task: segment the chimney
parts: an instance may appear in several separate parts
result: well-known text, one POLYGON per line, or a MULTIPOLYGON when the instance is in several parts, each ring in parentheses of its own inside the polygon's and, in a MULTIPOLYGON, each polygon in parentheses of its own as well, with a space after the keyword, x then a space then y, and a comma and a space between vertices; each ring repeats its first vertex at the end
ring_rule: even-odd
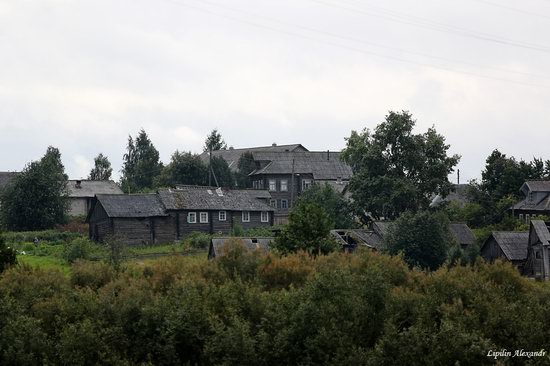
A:
POLYGON ((234 147, 233 146, 229 146, 229 150, 234 150, 234 147))
POLYGON ((277 145, 278 144, 274 142, 273 144, 272 142, 272 147, 276 147, 277 145))
POLYGON ((330 150, 327 150, 327 161, 331 160, 330 159, 330 150))
POLYGON ((79 189, 83 188, 81 186, 81 180, 76 180, 75 187, 75 188, 79 189))

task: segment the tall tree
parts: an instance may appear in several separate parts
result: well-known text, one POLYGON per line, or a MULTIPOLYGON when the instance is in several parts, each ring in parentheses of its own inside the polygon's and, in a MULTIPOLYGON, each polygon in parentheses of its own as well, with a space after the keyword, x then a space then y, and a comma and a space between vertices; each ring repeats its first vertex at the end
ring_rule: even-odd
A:
POLYGON ((336 191, 333 187, 328 184, 314 184, 314 185, 302 193, 297 201, 297 205, 309 203, 314 203, 322 207, 331 219, 331 229, 343 229, 356 227, 356 223, 354 219, 354 215, 349 203, 342 193, 336 191))
POLYGON ((153 187, 153 182, 156 176, 160 175, 163 167, 159 157, 159 153, 152 143, 145 131, 142 128, 134 140, 130 135, 128 139, 127 151, 123 158, 123 165, 121 183, 123 190, 127 192, 134 192, 153 187))
POLYGON ((58 149, 50 146, 44 156, 38 161, 29 163, 25 168, 4 191, 2 195, 1 215, 4 225, 13 230, 39 230, 53 228, 57 224, 65 222, 68 205, 67 188, 68 178, 64 171, 64 167, 61 161, 61 155, 58 149))
POLYGON ((395 222, 390 225, 388 232, 384 237, 384 242, 388 253, 393 255, 402 253, 405 261, 412 267, 416 266, 425 269, 435 270, 444 263, 447 258, 449 249, 456 243, 450 231, 448 219, 444 213, 440 212, 434 212, 422 211, 417 213, 408 212, 399 217, 395 222))
POLYGON ((207 151, 211 150, 216 151, 214 150, 219 150, 227 148, 227 146, 221 135, 216 128, 210 133, 205 140, 205 144, 203 148, 203 151, 207 151))
POLYGON ((449 145, 445 144, 445 138, 437 133, 433 127, 423 134, 414 134, 413 129, 416 123, 409 112, 404 111, 400 113, 390 111, 383 122, 372 132, 365 128, 360 134, 353 130, 347 141, 347 145, 342 154, 342 159, 352 167, 354 174, 350 181, 349 187, 357 209, 362 213, 366 212, 377 218, 396 218, 401 213, 408 210, 416 210, 428 207, 432 194, 447 195, 452 187, 448 177, 460 159, 459 155, 448 156, 449 145))
POLYGON ((111 180, 112 170, 111 164, 107 157, 100 153, 94 160, 94 168, 90 172, 88 179, 93 180, 111 180))
POLYGON ((237 172, 235 176, 236 181, 239 188, 250 188, 250 183, 249 174, 256 169, 256 165, 253 154, 249 151, 245 151, 240 157, 238 161, 237 168, 238 168, 237 172))
POLYGON ((173 186, 177 184, 190 185, 205 185, 207 178, 207 167, 198 155, 187 152, 181 152, 177 151, 172 154, 170 163, 164 167, 161 174, 156 181, 156 186, 173 186))

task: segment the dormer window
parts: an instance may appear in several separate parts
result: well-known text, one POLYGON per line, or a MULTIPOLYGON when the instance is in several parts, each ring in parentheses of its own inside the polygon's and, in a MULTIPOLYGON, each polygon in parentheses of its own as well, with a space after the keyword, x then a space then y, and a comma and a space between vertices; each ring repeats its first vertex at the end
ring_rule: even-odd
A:
POLYGON ((532 202, 533 200, 533 192, 531 191, 529 191, 527 197, 528 202, 532 202))

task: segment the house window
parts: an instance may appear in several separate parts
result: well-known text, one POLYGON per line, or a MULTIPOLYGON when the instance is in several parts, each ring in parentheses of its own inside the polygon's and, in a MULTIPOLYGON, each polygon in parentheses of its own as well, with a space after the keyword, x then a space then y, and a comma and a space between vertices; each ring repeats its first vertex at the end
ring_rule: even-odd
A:
POLYGON ((525 221, 528 225, 530 222, 530 216, 531 215, 527 214, 525 216, 525 221))
POLYGON ((276 191, 276 180, 272 179, 270 179, 269 182, 269 191, 276 191))
POLYGON ((288 200, 284 199, 281 199, 281 209, 287 209, 288 207, 288 200))
POLYGON ((530 192, 528 192, 528 202, 532 202, 533 200, 533 194, 530 190, 530 192))
POLYGON ((219 211, 219 221, 226 221, 226 211, 219 211))
POLYGON ((187 216, 187 222, 190 223, 196 223, 196 212, 189 212, 187 216))
POLYGON ((270 202, 270 206, 274 208, 277 208, 277 200, 273 199, 271 199, 270 202))
POLYGON ((303 179, 302 182, 302 190, 306 190, 310 188, 312 183, 312 180, 308 179, 303 179))
POLYGON ((261 214, 261 222, 269 222, 269 212, 266 211, 262 211, 261 214))
POLYGON ((288 180, 285 179, 280 181, 280 190, 283 191, 288 191, 288 180))
POLYGON ((242 214, 242 222, 250 222, 250 212, 248 211, 243 211, 242 214))
POLYGON ((200 212, 200 223, 208 223, 208 212, 200 212))
POLYGON ((524 222, 524 215, 523 214, 519 214, 519 220, 523 222, 524 222))

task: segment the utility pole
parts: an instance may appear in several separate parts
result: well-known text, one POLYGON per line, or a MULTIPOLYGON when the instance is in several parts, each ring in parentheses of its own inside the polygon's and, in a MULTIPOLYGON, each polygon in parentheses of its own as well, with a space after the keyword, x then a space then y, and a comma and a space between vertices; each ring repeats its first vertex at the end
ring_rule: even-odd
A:
POLYGON ((208 186, 211 187, 212 171, 212 143, 210 143, 209 146, 209 171, 208 182, 208 186))
POLYGON ((288 208, 292 208, 293 206, 294 198, 294 194, 295 186, 294 181, 295 163, 295 159, 293 159, 292 162, 291 181, 291 194, 290 207, 288 208))
POLYGON ((458 169, 457 172, 458 173, 457 182, 458 186, 460 183, 460 169, 458 169))

